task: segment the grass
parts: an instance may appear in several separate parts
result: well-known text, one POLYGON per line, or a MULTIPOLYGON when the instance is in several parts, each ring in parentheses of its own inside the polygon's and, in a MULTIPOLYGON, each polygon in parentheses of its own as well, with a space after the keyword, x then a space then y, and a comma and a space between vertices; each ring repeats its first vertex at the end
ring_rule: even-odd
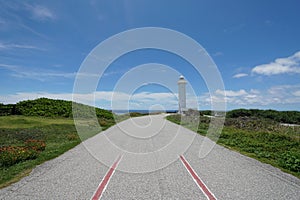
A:
MULTIPOLYGON (((79 144, 83 140, 93 136, 101 131, 97 126, 93 126, 86 122, 81 124, 80 127, 88 128, 88 131, 85 131, 85 135, 82 135, 80 140, 76 130, 73 119, 67 118, 48 118, 42 117, 20 116, 2 116, 0 119, 0 147, 22 147, 25 151, 27 148, 23 145, 29 140, 33 140, 44 141, 46 145, 45 149, 39 152, 37 157, 32 159, 26 159, 10 166, 1 166, 5 162, 0 159, 0 189, 19 180, 23 177, 29 174, 34 167, 46 161, 56 157, 79 144)), ((113 120, 103 118, 98 120, 102 127, 102 130, 106 129, 114 124, 113 120)))
POLYGON ((144 114, 136 113, 129 113, 131 114, 120 115, 116 115, 112 118, 99 117, 96 121, 88 118, 76 121, 77 125, 77 128, 82 130, 80 137, 78 134, 72 118, 54 117, 48 117, 26 116, 21 115, 1 116, 0 119, 0 159, 1 157, 1 147, 20 147, 25 150, 27 150, 25 145, 27 140, 36 140, 45 142, 46 146, 43 151, 39 151, 37 157, 30 159, 26 159, 11 165, 12 166, 3 166, 4 160, 0 160, 0 189, 18 181, 29 174, 34 167, 46 161, 54 158, 60 155, 79 144, 82 141, 93 136, 102 131, 110 127, 116 123, 127 119, 131 117, 135 117, 144 116, 144 114), (101 128, 98 127, 100 123, 101 128))
MULTIPOLYGON (((4 116, 0 117, 0 147, 7 146, 23 146, 27 140, 33 140, 44 141, 46 144, 45 150, 41 151, 35 159, 30 159, 20 162, 6 168, 0 164, 0 188, 7 186, 19 180, 23 177, 29 174, 34 167, 46 161, 56 157, 79 144, 81 141, 93 136, 101 131, 97 123, 101 125, 103 131, 118 122, 122 121, 131 117, 143 116, 143 114, 133 113, 131 114, 115 116, 115 120, 103 118, 99 118, 98 121, 86 120, 79 121, 79 128, 84 128, 84 135, 78 136, 73 119, 56 117, 54 118, 23 116, 4 116)), ((228 148, 241 152, 246 155, 257 159, 263 162, 268 163, 300 178, 300 141, 300 127, 287 127, 279 125, 279 123, 271 120, 251 119, 247 118, 233 119, 226 119, 225 126, 220 137, 216 142, 228 148)), ((191 117, 181 120, 180 115, 171 115, 166 118, 175 123, 180 124, 200 134, 205 136, 209 125, 210 119, 206 117, 201 117, 200 122, 191 117)))
POLYGON ((55 124, 74 124, 73 119, 69 118, 53 118, 37 117, 25 116, 27 117, 20 115, 14 115, 10 116, 1 116, 0 119, 0 127, 1 129, 5 128, 9 129, 16 128, 31 128, 37 126, 41 126, 55 124))
MULTIPOLYGON (((277 122, 267 119, 250 118, 226 118, 225 125, 219 138, 211 138, 219 144, 261 161, 272 165, 299 178, 300 178, 300 127, 290 127, 282 126, 277 122)), ((184 117, 183 121, 179 115, 171 115, 166 118, 175 123, 180 124, 202 135, 206 136, 209 125, 210 119, 206 117, 200 117, 200 123, 196 120, 188 120, 189 117, 184 117)))

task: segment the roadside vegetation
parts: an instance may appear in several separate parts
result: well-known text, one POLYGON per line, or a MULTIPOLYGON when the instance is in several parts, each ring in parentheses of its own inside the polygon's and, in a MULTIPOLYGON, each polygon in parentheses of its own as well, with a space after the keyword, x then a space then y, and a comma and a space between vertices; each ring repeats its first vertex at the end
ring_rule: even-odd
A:
MULTIPOLYGON (((111 112, 105 110, 67 101, 43 98, 39 99, 24 101, 14 104, 5 105, 0 104, 0 188, 4 187, 12 183, 29 174, 35 166, 58 156, 77 145, 82 141, 110 127, 116 123, 127 119, 131 117, 137 117, 145 115, 140 113, 131 113, 123 115, 115 115, 111 112), (79 137, 73 119, 72 104, 77 111, 79 128, 84 128, 84 134, 79 137), (97 117, 96 121, 91 118, 96 115, 97 117)), ((227 113, 225 127, 220 137, 217 142, 227 147, 275 166, 300 178, 300 151, 299 147, 300 127, 296 126, 282 126, 281 123, 296 124, 300 124, 300 112, 294 112, 290 111, 286 112, 250 110, 239 109, 227 113)), ((167 116, 169 120, 187 127, 203 135, 206 135, 211 118, 206 116, 212 115, 210 111, 201 111, 200 124, 195 120, 193 114, 190 115, 182 121, 180 115, 173 115, 167 116)))
MULTIPOLYGON (((72 101, 54 100, 42 98, 35 100, 30 100, 8 105, 0 104, 0 188, 4 187, 16 181, 30 173, 35 166, 58 156, 77 145, 83 140, 95 135, 101 131, 106 129, 115 124, 113 113, 105 110, 88 106, 81 104, 76 104, 76 108, 86 111, 88 109, 95 110, 98 122, 101 126, 101 130, 94 124, 85 121, 79 125, 88 129, 84 136, 79 137, 74 124, 72 112, 72 101)), ((119 117, 121 120, 126 118, 119 117)), ((85 112, 80 112, 86 114, 85 112)))
MULTIPOLYGON (((300 112, 294 111, 285 111, 281 112, 272 110, 250 110, 240 109, 238 110, 234 110, 227 113, 223 130, 219 138, 211 138, 219 144, 261 161, 272 165, 299 178, 300 178, 300 126, 295 126, 296 124, 300 125, 300 112), (282 125, 283 122, 286 125, 282 125)), ((211 119, 208 115, 208 111, 200 111, 200 121, 194 120, 195 116, 191 115, 182 118, 180 115, 171 115, 166 118, 175 123, 180 124, 202 135, 206 136, 211 119)))

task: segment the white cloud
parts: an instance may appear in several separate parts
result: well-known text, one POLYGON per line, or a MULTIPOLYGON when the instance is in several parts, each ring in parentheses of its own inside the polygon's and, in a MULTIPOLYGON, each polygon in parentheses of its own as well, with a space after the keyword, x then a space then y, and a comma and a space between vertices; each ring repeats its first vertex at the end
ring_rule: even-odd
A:
POLYGON ((274 86, 266 90, 259 90, 255 89, 247 90, 228 90, 224 91, 218 90, 211 94, 207 93, 199 97, 199 108, 208 107, 212 106, 212 102, 216 103, 225 101, 227 103, 227 107, 232 108, 242 108, 240 107, 249 108, 253 107, 256 108, 263 108, 278 107, 278 109, 282 109, 283 107, 288 105, 295 110, 300 110, 300 85, 280 85, 278 86, 274 86))
POLYGON ((67 94, 69 93, 63 94, 54 94, 43 92, 32 92, 34 93, 26 92, 21 92, 19 93, 7 95, 1 95, 0 97, 0 101, 5 104, 16 103, 23 100, 31 100, 39 98, 44 97, 55 99, 59 99, 70 100, 72 99, 72 94, 67 94))
POLYGON ((236 74, 232 77, 235 78, 240 78, 248 76, 248 74, 244 73, 238 73, 240 74, 236 74))
MULTIPOLYGON (((60 93, 34 92, 26 92, 7 95, 0 95, 0 102, 5 103, 15 103, 23 100, 34 99, 44 97, 54 99, 74 100, 74 101, 107 109, 113 109, 117 110, 122 109, 150 109, 155 105, 159 105, 159 107, 166 109, 178 109, 178 104, 177 93, 159 92, 144 92, 129 94, 125 92, 115 91, 95 91, 97 92, 84 94, 60 93)), ((214 105, 222 104, 226 102, 228 108, 266 108, 264 109, 277 107, 279 109, 284 109, 286 105, 295 110, 300 110, 300 85, 280 85, 278 86, 274 86, 266 90, 259 90, 255 89, 247 90, 242 89, 240 90, 228 90, 224 91, 218 90, 211 94, 210 93, 206 93, 197 97, 187 93, 187 107, 191 108, 210 109, 214 105)))
POLYGON ((4 19, 0 17, 0 30, 6 30, 8 25, 8 24, 7 20, 4 19))
POLYGON ((24 78, 36 80, 43 81, 52 81, 54 77, 55 78, 73 78, 77 75, 76 74, 75 72, 68 73, 64 72, 60 72, 50 71, 49 72, 45 71, 39 71, 41 72, 33 71, 14 71, 16 72, 11 75, 18 78, 24 78))
POLYGON ((76 76, 76 72, 68 72, 50 71, 43 71, 39 69, 33 69, 29 70, 28 68, 21 67, 23 66, 12 65, 0 63, 0 68, 3 68, 10 71, 11 73, 12 71, 11 76, 20 78, 24 78, 42 81, 50 81, 52 77, 53 78, 73 78, 76 76))
POLYGON ((300 97, 300 90, 296 91, 292 93, 294 96, 300 97))
POLYGON ((255 89, 251 89, 250 92, 250 93, 255 94, 260 94, 260 91, 255 89))
POLYGON ((40 48, 35 46, 24 44, 17 44, 11 43, 13 44, 1 43, 0 41, 0 50, 15 49, 31 49, 40 50, 44 50, 40 48))
POLYGON ((27 4, 26 6, 28 10, 29 10, 31 14, 33 19, 40 20, 38 21, 52 20, 56 19, 56 15, 48 8, 44 6, 38 5, 31 5, 27 4))
MULTIPOLYGON (((130 94, 124 92, 114 91, 95 91, 97 92, 83 94, 61 93, 34 92, 27 92, 19 93, 8 95, 0 95, 0 102, 7 104, 11 103, 15 103, 24 100, 31 100, 43 97, 54 99, 73 100, 77 102, 85 104, 99 107, 107 109, 119 110, 124 109, 150 109, 154 107, 159 107, 166 110, 174 110, 178 109, 177 93, 159 92, 142 92, 138 93, 130 94)), ((196 97, 188 93, 187 96, 187 106, 190 108, 198 108, 198 103, 196 97)))
POLYGON ((14 71, 18 69, 18 66, 14 65, 12 65, 0 63, 0 68, 3 68, 9 70, 14 71))
POLYGON ((225 55, 221 52, 217 52, 213 54, 213 56, 218 57, 218 56, 222 56, 225 55))
POLYGON ((152 93, 146 92, 136 93, 132 95, 123 92, 105 91, 97 91, 93 93, 82 94, 62 93, 33 92, 31 93, 18 93, 10 95, 0 95, 0 102, 7 104, 11 103, 15 103, 24 100, 30 100, 43 97, 54 99, 73 100, 77 102, 82 103, 89 105, 95 105, 99 107, 103 107, 107 109, 147 109, 153 107, 153 105, 161 105, 160 107, 167 109, 177 109, 178 105, 177 102, 177 94, 167 93, 152 93))
POLYGON ((281 58, 275 59, 275 61, 268 64, 264 64, 260 65, 257 66, 252 69, 252 72, 257 74, 268 75, 268 76, 273 75, 291 73, 300 73, 300 51, 291 56, 286 58, 281 58))
POLYGON ((218 90, 217 89, 216 94, 221 95, 228 96, 226 97, 239 96, 246 95, 247 93, 246 91, 242 89, 243 90, 235 91, 231 90, 227 90, 221 91, 223 90, 218 90))
POLYGON ((149 108, 154 105, 162 105, 160 106, 166 109, 177 109, 178 106, 177 101, 177 94, 170 93, 166 92, 155 92, 157 93, 145 92, 131 94, 133 95, 121 92, 111 92, 112 94, 112 98, 105 100, 109 100, 112 99, 112 107, 115 109, 127 108, 128 107, 131 109, 145 109, 149 108))

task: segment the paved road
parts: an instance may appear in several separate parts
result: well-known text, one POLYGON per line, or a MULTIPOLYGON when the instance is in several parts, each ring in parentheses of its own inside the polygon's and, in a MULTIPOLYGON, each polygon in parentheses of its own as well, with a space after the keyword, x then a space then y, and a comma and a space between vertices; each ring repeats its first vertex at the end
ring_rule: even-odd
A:
POLYGON ((125 121, 90 139, 62 155, 35 168, 31 174, 12 186, 0 190, 0 199, 90 199, 94 198, 109 199, 232 199, 292 199, 299 200, 300 194, 300 180, 277 169, 217 145, 213 149, 208 156, 202 159, 198 158, 199 150, 203 137, 165 120, 162 115, 148 117, 143 117, 125 121), (104 142, 104 136, 114 144, 116 148, 104 142), (188 145, 188 150, 184 147, 188 145))

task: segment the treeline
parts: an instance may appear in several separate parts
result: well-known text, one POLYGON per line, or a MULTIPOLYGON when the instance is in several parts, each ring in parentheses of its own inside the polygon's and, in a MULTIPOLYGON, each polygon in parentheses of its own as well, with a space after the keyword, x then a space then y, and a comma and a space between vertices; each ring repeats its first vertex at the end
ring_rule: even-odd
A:
POLYGON ((91 117, 95 111, 97 117, 102 118, 109 119, 113 119, 113 115, 112 112, 106 110, 85 105, 84 104, 74 103, 71 101, 60 100, 56 100, 45 98, 38 98, 40 99, 22 101, 15 104, 9 104, 5 105, 0 103, 0 116, 15 115, 33 116, 54 117, 64 117, 68 118, 73 116, 72 103, 74 109, 76 109, 75 113, 81 117, 91 117))
POLYGON ((283 111, 269 110, 249 109, 235 109, 237 110, 233 110, 226 113, 226 117, 228 118, 232 118, 247 117, 269 119, 278 122, 283 123, 296 124, 300 124, 300 112, 298 111, 283 111))

